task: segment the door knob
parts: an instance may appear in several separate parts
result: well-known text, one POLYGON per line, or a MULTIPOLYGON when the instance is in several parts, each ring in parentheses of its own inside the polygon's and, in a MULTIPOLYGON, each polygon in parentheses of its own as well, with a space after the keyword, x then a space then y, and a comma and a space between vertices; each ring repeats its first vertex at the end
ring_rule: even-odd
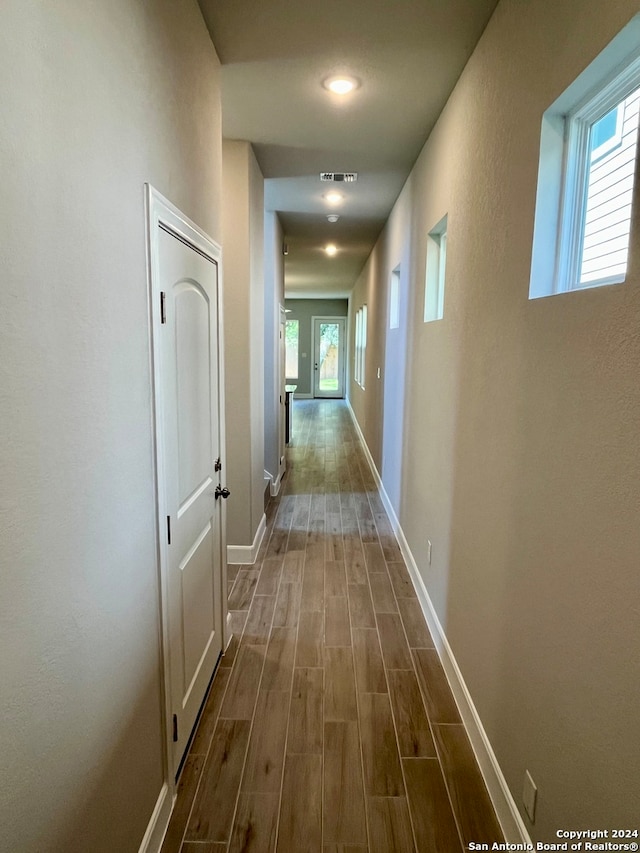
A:
POLYGON ((219 497, 221 497, 226 500, 231 494, 228 488, 224 487, 223 489, 219 484, 215 491, 215 497, 216 501, 219 497))

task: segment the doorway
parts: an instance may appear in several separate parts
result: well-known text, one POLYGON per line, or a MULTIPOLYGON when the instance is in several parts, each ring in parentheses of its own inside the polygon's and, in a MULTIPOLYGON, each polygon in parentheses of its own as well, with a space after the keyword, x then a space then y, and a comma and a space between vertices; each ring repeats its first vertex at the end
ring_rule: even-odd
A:
POLYGON ((314 368, 313 397, 318 398, 344 398, 345 394, 346 321, 344 317, 313 317, 313 338, 314 368))
POLYGON ((165 679, 165 722, 168 784, 176 777, 223 647, 226 612, 225 498, 229 493, 220 486, 224 475, 224 417, 222 397, 223 377, 219 273, 221 253, 217 245, 149 185, 147 195, 156 462, 157 519, 162 621, 162 651, 165 679))
POLYGON ((395 511, 398 515, 400 506, 405 419, 405 390, 408 386, 406 380, 407 364, 408 306, 408 287, 406 273, 409 264, 398 265, 390 274, 387 322, 384 356, 383 414, 382 455, 380 471, 386 492, 395 511))

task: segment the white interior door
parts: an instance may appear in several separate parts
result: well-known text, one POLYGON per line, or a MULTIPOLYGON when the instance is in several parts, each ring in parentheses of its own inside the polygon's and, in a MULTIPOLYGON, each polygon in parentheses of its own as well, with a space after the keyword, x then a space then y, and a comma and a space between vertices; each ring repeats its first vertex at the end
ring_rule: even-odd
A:
POLYGON ((314 397, 344 398, 345 392, 346 321, 344 317, 313 317, 314 364, 314 397))
POLYGON ((223 450, 218 258, 197 232, 192 233, 199 245, 190 244, 184 237, 190 233, 185 221, 175 221, 175 228, 158 220, 151 224, 152 299, 157 300, 153 327, 158 476, 158 507, 163 599, 165 672, 167 676, 168 738, 171 743, 170 770, 177 772, 223 646, 223 615, 226 611, 223 502, 219 483, 223 450))

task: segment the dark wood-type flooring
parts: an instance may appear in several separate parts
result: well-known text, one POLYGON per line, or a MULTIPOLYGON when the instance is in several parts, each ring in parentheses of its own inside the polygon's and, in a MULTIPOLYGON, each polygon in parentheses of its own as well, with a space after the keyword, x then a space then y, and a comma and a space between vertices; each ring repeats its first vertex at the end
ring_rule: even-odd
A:
POLYGON ((268 853, 366 853, 462 853, 470 843, 504 840, 405 565, 348 412, 342 401, 299 401, 295 403, 293 439, 288 451, 288 470, 280 495, 267 505, 267 532, 255 566, 229 566, 229 604, 235 634, 216 674, 181 776, 176 805, 161 853, 268 853))

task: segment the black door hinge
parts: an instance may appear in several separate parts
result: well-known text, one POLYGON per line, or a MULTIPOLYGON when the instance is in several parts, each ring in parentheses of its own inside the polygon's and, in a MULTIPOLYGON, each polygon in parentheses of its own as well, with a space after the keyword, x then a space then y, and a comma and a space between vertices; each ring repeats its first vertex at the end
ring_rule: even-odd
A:
POLYGON ((160 308, 161 324, 166 324, 166 293, 161 291, 160 296, 160 308))
POLYGON ((170 516, 167 516, 167 542, 169 546, 171 543, 171 520, 170 516))
POLYGON ((174 743, 178 741, 178 724, 177 715, 173 713, 173 741, 174 743))

